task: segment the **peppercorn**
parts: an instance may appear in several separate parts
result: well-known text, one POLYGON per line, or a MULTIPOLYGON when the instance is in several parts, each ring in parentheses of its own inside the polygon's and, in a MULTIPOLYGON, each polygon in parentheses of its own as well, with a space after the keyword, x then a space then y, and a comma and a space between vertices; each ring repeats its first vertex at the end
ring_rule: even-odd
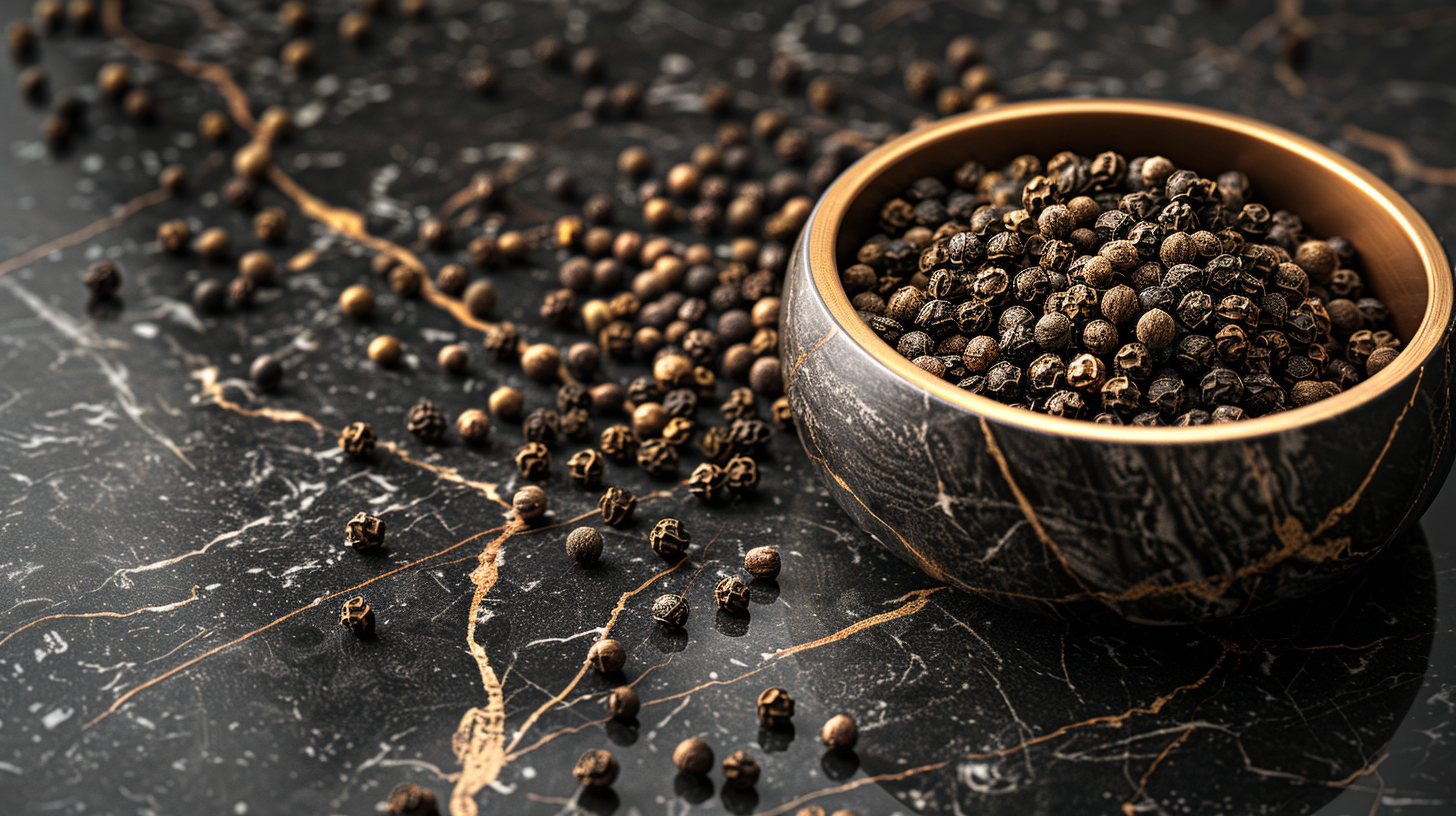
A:
POLYGON ((121 97, 131 84, 131 76, 129 68, 122 63, 110 62, 102 65, 97 74, 97 85, 103 95, 115 98, 121 97))
POLYGON ((517 389, 508 386, 504 386, 492 392, 488 399, 488 406, 490 410, 503 420, 509 422, 515 422, 521 420, 524 404, 524 398, 522 393, 517 389))
POLYGON ((734 88, 729 82, 716 82, 711 84, 702 92, 700 100, 705 110, 717 114, 724 114, 733 107, 734 99, 734 88))
POLYGON ((269 392, 276 390, 280 386, 283 375, 283 368, 281 362, 271 354, 264 354, 257 357, 250 366, 249 375, 255 386, 262 391, 269 392))
POLYGON ((635 690, 629 686, 620 686, 612 690, 609 694, 606 701, 607 709, 610 717, 618 721, 629 722, 633 721, 640 710, 641 705, 639 696, 635 690))
POLYGON ((689 737, 681 742, 674 750, 672 760, 675 767, 682 773, 697 776, 706 775, 711 770, 714 760, 714 756, 710 747, 701 739, 697 737, 689 737))
POLYGON ((385 523, 380 519, 363 512, 359 512, 345 525, 346 541, 355 550, 361 552, 377 550, 384 545, 386 528, 385 523))
POLYGON ((720 580, 715 589, 714 595, 719 608, 726 613, 738 615, 745 614, 748 608, 750 592, 748 586, 735 576, 729 576, 720 580))
POLYGON ((230 206, 237 208, 247 207, 252 203, 257 191, 257 185, 252 179, 241 177, 234 177, 227 182, 223 189, 223 197, 230 206))
POLYGON ((858 729, 853 719, 844 714, 836 714, 825 722, 821 730, 821 740, 828 750, 835 752, 847 752, 853 749, 857 741, 858 729))
MULTIPOLYGON (((756 489, 759 481, 758 469, 755 460, 745 455, 733 455, 724 466, 728 487, 735 495, 741 495, 756 489)), ((735 447, 739 447, 736 440, 735 447)))
POLYGON ((286 212, 280 207, 270 206, 257 213, 254 218, 254 228, 256 237, 261 241, 272 242, 281 241, 286 236, 288 223, 286 212))
POLYGON ((437 364, 446 373, 458 375, 466 372, 468 363, 468 352, 463 344, 450 344, 441 348, 437 355, 437 364))
POLYGON ((609 487, 603 494, 597 504, 604 523, 614 527, 620 527, 624 525, 630 520, 637 503, 636 497, 629 491, 624 488, 616 487, 609 487))
POLYGON ((389 795, 386 805, 388 816, 437 816, 436 798, 434 792, 409 783, 404 783, 395 787, 389 795))
POLYGON ((744 558, 744 569, 754 577, 769 580, 775 579, 779 574, 781 567, 780 555, 777 549, 771 546, 761 546, 750 549, 744 558))
POLYGON ((158 187, 174 195, 179 195, 185 192, 189 183, 188 172, 182 164, 172 164, 163 168, 158 177, 158 187))
POLYGON ((251 304, 255 285, 250 279, 239 276, 231 280, 227 286, 228 297, 239 306, 247 306, 251 304))
POLYGON ((654 621, 668 628, 679 629, 683 627, 689 615, 689 609, 682 596, 675 594, 665 594, 658 597, 651 606, 651 614, 654 621))
POLYGON ((458 416, 456 423, 457 430, 463 441, 469 444, 482 444, 488 439, 490 424, 488 415, 480 409, 467 409, 458 416))
POLYGON ((760 778, 761 768, 758 761, 744 751, 740 750, 730 755, 723 760, 721 765, 726 784, 741 788, 752 788, 760 778))
POLYGON ((264 175, 272 163, 272 156, 271 151, 266 143, 258 142, 251 142, 241 148, 234 154, 233 163, 233 169, 236 175, 244 179, 255 180, 264 175))
POLYGON ((111 261, 102 260, 92 264, 87 271, 83 279, 84 285, 90 290, 92 298, 98 301, 105 301, 114 298, 122 283, 122 274, 118 265, 111 261))
POLYGON ((602 554, 603 542, 600 533, 593 528, 584 526, 576 528, 568 535, 565 544, 567 554, 577 563, 586 566, 596 564, 602 554))
POLYGON ((360 421, 356 421, 347 426, 341 433, 338 440, 339 447, 343 449, 347 455, 357 458, 367 458, 372 454, 376 441, 376 436, 369 423, 360 421))
POLYGON ((545 478, 549 474, 550 462, 549 448, 544 443, 532 441, 526 443, 517 450, 514 460, 522 477, 529 480, 537 480, 545 478))
POLYGON ((912 99, 921 100, 927 99, 935 93, 939 85, 940 73, 938 66, 927 60, 918 60, 911 63, 905 70, 903 79, 906 91, 912 99))
POLYGON ((448 424, 445 417, 430 400, 423 400, 410 408, 407 417, 407 429, 422 441, 428 443, 436 443, 442 439, 448 424))
POLYGON ((374 293, 369 287, 361 285, 354 285, 347 288, 340 294, 339 305, 342 312, 351 317, 358 319, 365 319, 372 315, 375 303, 374 293))
POLYGON ((762 691, 757 698, 757 712, 760 723, 764 728, 773 729, 782 728, 789 725, 794 713, 795 700, 782 688, 769 688, 762 691))
POLYGON ((690 493, 707 502, 715 502, 727 499, 729 492, 726 473, 723 468, 710 462, 706 462, 697 466, 689 477, 687 484, 690 493))
POLYGON ((192 289, 192 307, 200 312, 214 314, 222 311, 227 304, 227 286, 222 281, 214 280, 204 280, 192 289))
POLYGON ((96 7, 93 0, 72 0, 67 6, 67 16, 71 24, 81 31, 89 30, 94 22, 96 14, 96 7))
POLYGON ((195 246, 196 251, 204 257, 213 260, 225 259, 231 250, 231 239, 230 234, 226 229, 219 227, 213 227, 204 230, 198 237, 195 246))
POLYGON ((771 412, 773 421, 779 428, 787 430, 792 429, 795 423, 790 403, 786 396, 781 396, 775 400, 771 407, 771 412))
POLYGON ((347 627, 357 635, 362 637, 371 634, 374 628, 375 619, 373 610, 365 601, 363 597, 356 596, 347 600, 342 607, 340 617, 340 624, 347 627))
POLYGON ((402 355, 402 349, 399 339, 389 335, 381 335, 370 342, 367 351, 368 358, 381 367, 390 368, 398 364, 402 355))
POLYGON ((528 346, 521 354, 521 364, 523 372, 532 379, 542 382, 549 382, 557 378, 560 365, 560 354, 555 346, 543 343, 528 346))
POLYGON ((165 222, 160 225, 157 230, 157 242, 160 248, 167 252, 176 254, 185 250, 191 237, 191 232, 185 221, 179 219, 165 222))
POLYGON ((139 122, 149 122, 156 116, 157 108, 156 96, 151 95, 151 92, 144 87, 133 87, 121 99, 121 113, 129 119, 134 119, 139 122))
POLYGON ((841 93, 838 83, 828 77, 820 76, 811 80, 807 88, 806 98, 813 109, 819 112, 830 112, 836 109, 840 102, 841 93))
POLYGON ((284 65, 297 71, 302 71, 311 67, 317 58, 317 49, 313 42, 306 38, 297 38, 286 43, 281 50, 279 58, 284 65))
POLYGON ((620 672, 626 663, 626 655, 625 650, 621 643, 614 639, 606 638, 592 644, 588 652, 587 659, 591 666, 598 671, 605 674, 620 672))
POLYGON ((665 440, 659 438, 646 440, 639 448, 637 455, 637 462, 649 475, 661 478, 671 476, 676 473, 679 456, 676 448, 665 440))
POLYGON ((243 254, 238 261, 238 271, 240 276, 250 281, 256 286, 267 286, 273 284, 276 273, 276 264, 273 258, 268 253, 261 250, 254 250, 243 254))

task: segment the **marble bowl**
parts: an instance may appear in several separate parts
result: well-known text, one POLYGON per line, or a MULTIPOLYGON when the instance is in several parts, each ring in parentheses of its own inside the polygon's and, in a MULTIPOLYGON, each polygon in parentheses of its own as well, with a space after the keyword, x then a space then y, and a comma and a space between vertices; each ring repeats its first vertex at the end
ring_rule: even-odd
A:
POLYGON ((782 341, 786 388, 805 449, 820 469, 831 494, 859 526, 934 578, 999 603, 1061 615, 1107 612, 1131 622, 1184 623, 1251 613, 1327 587, 1365 563, 1418 520, 1450 469, 1452 273, 1438 238, 1407 201, 1354 162, 1306 138, 1241 116, 1182 105, 1124 100, 1060 100, 1016 104, 950 119, 908 134, 866 155, 828 188, 799 238, 786 287, 782 341), (1045 157, 1067 149, 1087 155, 1113 148, 1129 156, 1161 154, 1204 175, 1235 168, 1249 174, 1258 201, 1298 213, 1315 236, 1345 235, 1361 253, 1367 290, 1387 302, 1405 349, 1393 364, 1365 383, 1316 404, 1244 422, 1188 428, 1115 427, 1036 414, 970 394, 915 367, 859 321, 837 277, 874 226, 879 206, 920 176, 944 176, 968 158, 996 167, 1025 152, 1045 157))

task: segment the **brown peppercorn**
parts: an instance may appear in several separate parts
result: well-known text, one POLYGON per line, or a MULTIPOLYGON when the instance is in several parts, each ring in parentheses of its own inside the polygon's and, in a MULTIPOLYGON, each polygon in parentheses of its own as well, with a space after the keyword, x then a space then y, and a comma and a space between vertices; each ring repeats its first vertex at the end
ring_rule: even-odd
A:
POLYGON ((342 607, 340 617, 340 624, 347 627, 357 635, 363 637, 372 633, 374 626, 374 612, 361 596, 356 596, 347 600, 342 607))
POLYGON ((681 742, 674 750, 672 760, 675 767, 682 773, 697 776, 705 775, 710 772, 714 762, 714 756, 710 747, 701 739, 697 737, 689 737, 681 742))
MULTIPOLYGON (((755 460, 745 455, 739 454, 731 457, 724 467, 729 489, 736 494, 742 494, 756 489, 759 481, 758 469, 755 460)), ((750 446, 735 435, 733 444, 735 448, 745 448, 750 446)))
POLYGON ((361 552, 375 550, 381 548, 385 543, 386 525, 380 518, 359 511, 346 525, 346 541, 354 549, 361 552))
POLYGON ((811 107, 818 112, 830 112, 836 109, 840 103, 841 93, 838 83, 829 77, 819 76, 810 81, 807 88, 806 97, 811 107))
POLYGON ((734 103, 734 88, 729 82, 716 82, 711 84, 702 92, 700 100, 704 108, 711 113, 722 114, 731 110, 734 103))
POLYGON ((625 149, 619 154, 617 164, 618 169, 622 174, 631 178, 641 178, 650 172, 652 163, 651 155, 645 148, 634 146, 625 149))
POLYGON ((243 208, 251 205, 257 193, 257 185, 254 180, 242 177, 233 177, 223 187, 223 198, 231 206, 235 208, 243 208))
POLYGON ((682 556, 690 544, 691 538, 681 521, 675 518, 665 518, 658 521, 654 526, 648 537, 651 548, 661 557, 671 560, 682 556))
POLYGON ((610 752, 599 749, 590 749, 582 754, 573 769, 573 775, 582 786, 588 788, 608 788, 617 778, 619 771, 618 761, 610 752))
POLYGON ((735 576, 729 576, 720 580, 715 588, 714 595, 719 608, 726 613, 740 615, 747 611, 750 593, 748 586, 735 576))
POLYGON ((653 374, 659 388, 666 392, 684 386, 692 373, 693 363, 691 359, 685 355, 679 354, 669 354, 660 358, 654 363, 653 374))
POLYGON ((146 88, 132 88, 125 93, 122 102, 123 113, 126 117, 135 121, 144 122, 152 121, 156 113, 156 101, 154 95, 146 88))
POLYGON ((1398 348, 1390 346, 1380 346, 1370 352, 1365 364, 1366 377, 1372 377, 1379 373, 1395 361, 1399 353, 1398 348))
POLYGON ((195 249, 200 255, 211 260, 218 260, 226 258, 229 254, 231 249, 231 237, 229 231, 221 227, 211 227, 203 231, 196 240, 195 249))
POLYGON ((426 399, 411 407, 407 415, 407 430, 426 443, 434 443, 439 441, 443 436, 448 425, 446 418, 436 407, 431 400, 426 399))
POLYGON ((794 420, 790 403, 786 396, 781 396, 775 400, 771 407, 772 417, 775 424, 782 429, 788 430, 794 428, 794 420))
POLYGON ((844 714, 836 714, 825 723, 821 730, 821 741, 832 752, 846 752, 852 750, 857 742, 858 732, 857 726, 851 718, 844 714))
POLYGON ((404 783, 395 787, 390 794, 386 804, 388 816, 437 816, 436 798, 434 792, 409 783, 404 783))
POLYGON ((228 284, 228 296, 234 303, 240 306, 246 306, 251 304, 255 285, 251 280, 240 276, 232 279, 228 284))
POLYGON ((256 237, 261 241, 270 242, 280 242, 287 234, 288 219, 286 213, 281 207, 271 206, 263 209, 254 216, 253 224, 256 237))
POLYGON ((605 674, 620 672, 626 663, 626 655, 625 650, 621 643, 613 639, 607 638, 595 642, 588 651, 587 659, 594 669, 605 674))
POLYGON ((398 339, 390 335, 380 335, 370 342, 367 352, 369 358, 379 366, 388 368, 393 367, 399 363, 402 353, 402 347, 398 339))
POLYGON ((744 751, 739 750, 725 758, 722 763, 722 770, 726 784, 741 788, 752 788, 757 782, 761 774, 761 768, 758 761, 744 751))
POLYGON ((67 6, 67 17, 72 25, 82 31, 88 30, 94 23, 96 15, 96 8, 94 0, 71 0, 67 6))
POLYGON ((233 169, 235 174, 244 179, 257 180, 265 174, 272 163, 272 156, 271 151, 267 144, 262 142, 250 142, 235 153, 233 159, 233 169))
POLYGON ((180 219, 165 222, 158 226, 156 238, 160 248, 169 253, 177 254, 185 251, 191 238, 191 231, 186 222, 180 219))
POLYGON ((296 71, 302 71, 312 67, 317 57, 317 48, 309 38, 296 38, 284 44, 279 55, 279 60, 286 66, 296 71))
POLYGON ((607 710, 612 718, 621 721, 633 721, 641 708, 640 698, 636 691, 628 686, 622 686, 614 689, 609 693, 607 700, 607 710))
POLYGON ((598 562, 603 551, 603 541, 599 532, 591 527, 582 526, 574 529, 567 537, 565 544, 567 554, 577 563, 584 566, 589 566, 598 562))
POLYGON ((521 354, 521 364, 523 372, 529 377, 540 382, 550 382, 557 378, 561 362, 559 350, 554 345, 543 343, 528 346, 521 354))
POLYGON ((795 700, 782 688, 767 688, 757 696, 757 712, 759 720, 762 726, 769 729, 782 728, 790 724, 794 713, 795 700))
POLYGON ((748 382, 753 391, 769 397, 779 397, 783 392, 782 366, 778 358, 765 355, 754 362, 749 372, 748 382))
POLYGON ((441 348, 437 355, 437 363, 443 372, 458 375, 463 373, 467 370, 468 360, 468 352, 463 344, 450 344, 441 348))
POLYGON ((940 70, 936 64, 927 60, 918 60, 911 63, 905 70, 903 80, 906 91, 912 99, 921 100, 929 99, 937 90, 940 80, 940 70))
POLYGON ((98 301, 112 300, 122 283, 122 276, 119 266, 111 261, 104 260, 93 263, 84 276, 83 283, 90 291, 93 298, 98 301))
POLYGON ((981 44, 975 37, 968 35, 961 35, 953 39, 946 47, 945 60, 952 70, 962 71, 981 59, 982 51, 981 44))
POLYGON ((462 265, 453 263, 444 265, 437 273, 434 287, 444 294, 453 297, 461 296, 469 282, 467 269, 462 265))
POLYGON ((534 485, 529 485, 516 492, 512 498, 512 507, 517 518, 524 522, 531 523, 543 517, 549 508, 549 498, 543 489, 534 485))
POLYGON ((654 197, 646 201, 643 206, 642 217, 647 224, 656 229, 666 229, 670 227, 677 221, 678 213, 676 206, 668 199, 663 197, 654 197))
POLYGON ((226 113, 220 110, 213 109, 205 112, 199 117, 197 128, 200 136, 206 141, 212 143, 220 143, 228 137, 231 127, 231 122, 226 113))
POLYGON ((189 181, 189 176, 185 166, 178 164, 172 164, 165 167, 158 175, 158 186, 172 194, 179 195, 186 191, 189 181))
POLYGON ((346 13, 340 17, 338 24, 338 32, 340 39, 349 43, 358 44, 368 39, 372 31, 372 16, 364 10, 355 10, 346 13))
POLYGON ((242 255, 238 261, 238 271, 240 276, 247 279, 259 287, 271 285, 274 281, 276 273, 276 264, 271 255, 261 250, 253 250, 242 255))
POLYGON ((515 422, 521 419, 524 408, 524 396, 518 389, 504 385, 492 392, 488 399, 488 408, 505 422, 515 422))
POLYGON ((620 527, 627 523, 631 518, 637 503, 636 496, 624 488, 616 487, 609 487, 598 501, 598 507, 604 523, 614 527, 620 527))
POLYGON ((781 558, 777 548, 770 546, 761 546, 750 549, 744 558, 744 569, 756 578, 767 579, 775 579, 779 574, 781 567, 781 558))
POLYGON ((347 426, 341 433, 338 440, 339 447, 344 450, 346 454, 356 458, 367 458, 373 453, 377 437, 368 422, 356 421, 347 426))
POLYGON ((548 446, 542 442, 532 441, 526 443, 516 451, 514 460, 522 477, 529 480, 537 480, 545 478, 549 474, 550 464, 550 455, 548 446))
POLYGON ((97 86, 104 95, 115 98, 120 98, 131 85, 131 76, 129 68, 124 64, 117 62, 109 62, 101 66, 97 74, 97 86))
POLYGON ((653 620, 663 626, 674 629, 682 629, 689 615, 689 608, 682 596, 677 594, 665 594, 658 597, 652 604, 651 613, 653 620))
POLYGON ((471 444, 483 444, 488 438, 491 423, 487 414, 483 410, 471 408, 461 413, 456 422, 457 431, 464 442, 471 444))
POLYGON ((472 316, 481 319, 490 315, 494 308, 497 296, 496 289, 489 281, 477 280, 469 284, 464 290, 462 301, 472 316))
POLYGON ((634 116, 640 109, 645 93, 645 87, 638 81, 625 81, 613 87, 610 93, 611 102, 621 115, 628 117, 634 116))
POLYGON ((1139 341, 1151 349, 1160 349, 1172 343, 1176 335, 1176 325, 1172 316, 1162 309, 1154 308, 1144 313, 1138 320, 1136 328, 1136 335, 1139 341))

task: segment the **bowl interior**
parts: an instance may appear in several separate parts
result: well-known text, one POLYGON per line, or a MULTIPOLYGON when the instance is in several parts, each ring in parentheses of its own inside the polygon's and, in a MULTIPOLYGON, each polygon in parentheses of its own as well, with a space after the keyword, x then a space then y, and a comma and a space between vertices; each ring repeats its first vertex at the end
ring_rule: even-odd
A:
MULTIPOLYGON (((1434 234, 1413 209, 1373 175, 1322 146, 1282 130, 1240 117, 1188 106, 1118 100, 1063 100, 1020 104, 966 116, 910 134, 872 154, 838 180, 821 206, 824 233, 811 239, 811 258, 822 295, 839 288, 830 309, 854 315, 835 274, 832 281, 816 264, 832 252, 836 270, 853 263, 859 244, 875 232, 879 208, 918 178, 929 175, 944 179, 961 163, 973 159, 995 169, 1021 154, 1032 153, 1045 160, 1066 149, 1088 156, 1113 149, 1129 157, 1163 154, 1177 165, 1210 177, 1227 170, 1241 170, 1251 179, 1253 200, 1298 214, 1310 234, 1323 238, 1340 235, 1350 240, 1360 255, 1365 292, 1385 301, 1396 331, 1409 351, 1375 379, 1391 384, 1416 367, 1439 342, 1451 315, 1450 270, 1434 234)), ((1344 393, 1323 402, 1343 401, 1344 393)))

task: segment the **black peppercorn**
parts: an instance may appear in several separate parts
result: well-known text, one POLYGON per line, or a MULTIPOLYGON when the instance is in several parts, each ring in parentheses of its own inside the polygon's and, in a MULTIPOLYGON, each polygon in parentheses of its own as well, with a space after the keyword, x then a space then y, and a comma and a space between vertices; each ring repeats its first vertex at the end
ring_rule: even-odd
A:
POLYGON ((735 576, 729 576, 720 580, 715 589, 714 594, 716 602, 721 610, 730 614, 740 615, 747 612, 750 592, 748 586, 735 576))
POLYGON ((697 466, 689 477, 687 484, 690 493, 707 502, 715 502, 725 500, 729 495, 727 475, 723 468, 711 462, 706 462, 697 466))
POLYGON ((431 791, 409 783, 404 783, 395 787, 389 795, 386 805, 388 816, 437 816, 436 795, 431 791))
POLYGON ((514 460, 522 477, 529 480, 537 480, 545 478, 549 474, 550 464, 550 455, 547 446, 539 442, 528 442, 519 448, 515 455, 514 460))
POLYGON ((672 760, 675 767, 684 774, 699 776, 706 775, 713 767, 714 757, 711 748, 701 739, 697 737, 689 737, 681 742, 674 750, 672 760))
POLYGON ((658 521, 654 526, 648 537, 650 546, 658 555, 669 560, 681 557, 686 551, 691 539, 688 532, 680 520, 673 518, 665 518, 658 521))
POLYGON ((581 487, 592 488, 600 487, 604 474, 605 469, 602 454, 594 449, 586 449, 576 453, 568 461, 568 471, 572 480, 581 487))
POLYGON ((773 579, 777 577, 781 568, 781 560, 778 550, 771 546, 761 546, 750 549, 744 558, 744 569, 756 578, 767 579, 773 579))
POLYGON ((122 284, 122 275, 119 267, 114 262, 102 260, 93 264, 86 273, 83 281, 94 299, 100 301, 112 299, 122 284))
POLYGON ((598 501, 598 508, 605 523, 616 528, 622 526, 630 520, 637 503, 636 497, 628 490, 618 487, 609 487, 598 501))
POLYGON ((790 724, 794 712, 795 702, 788 692, 780 688, 767 688, 757 696, 757 712, 759 720, 762 726, 769 729, 782 728, 790 724))
POLYGON ((752 788, 757 782, 761 774, 761 768, 758 761, 740 749, 724 759, 721 765, 726 784, 741 788, 752 788))
POLYGON ((609 714, 613 719, 630 722, 635 719, 641 707, 640 698, 636 691, 629 686, 621 686, 612 690, 607 697, 607 709, 609 714))
POLYGON ((340 624, 347 627, 357 635, 362 637, 373 633, 375 619, 374 612, 362 597, 356 596, 349 599, 343 604, 340 615, 340 624))
POLYGON ((610 752, 599 749, 590 749, 582 754, 573 768, 573 774, 581 786, 587 788, 608 788, 617 778, 620 768, 618 761, 610 752))
POLYGON ((280 386, 283 375, 283 366, 277 358, 270 354, 264 354, 256 358, 250 366, 249 375, 255 386, 262 391, 268 392, 276 390, 280 386))
POLYGON ((679 457, 676 447, 661 438, 647 440, 641 444, 637 454, 637 463, 650 475, 657 477, 667 477, 676 473, 679 457))
POLYGON ((347 543, 357 551, 362 552, 376 550, 383 546, 386 532, 386 525, 382 520, 363 512, 358 512, 346 525, 345 529, 347 543))
POLYGON ((620 642, 610 638, 597 641, 589 649, 587 659, 590 665, 599 672, 608 674, 620 672, 624 666, 626 661, 625 649, 620 642))

